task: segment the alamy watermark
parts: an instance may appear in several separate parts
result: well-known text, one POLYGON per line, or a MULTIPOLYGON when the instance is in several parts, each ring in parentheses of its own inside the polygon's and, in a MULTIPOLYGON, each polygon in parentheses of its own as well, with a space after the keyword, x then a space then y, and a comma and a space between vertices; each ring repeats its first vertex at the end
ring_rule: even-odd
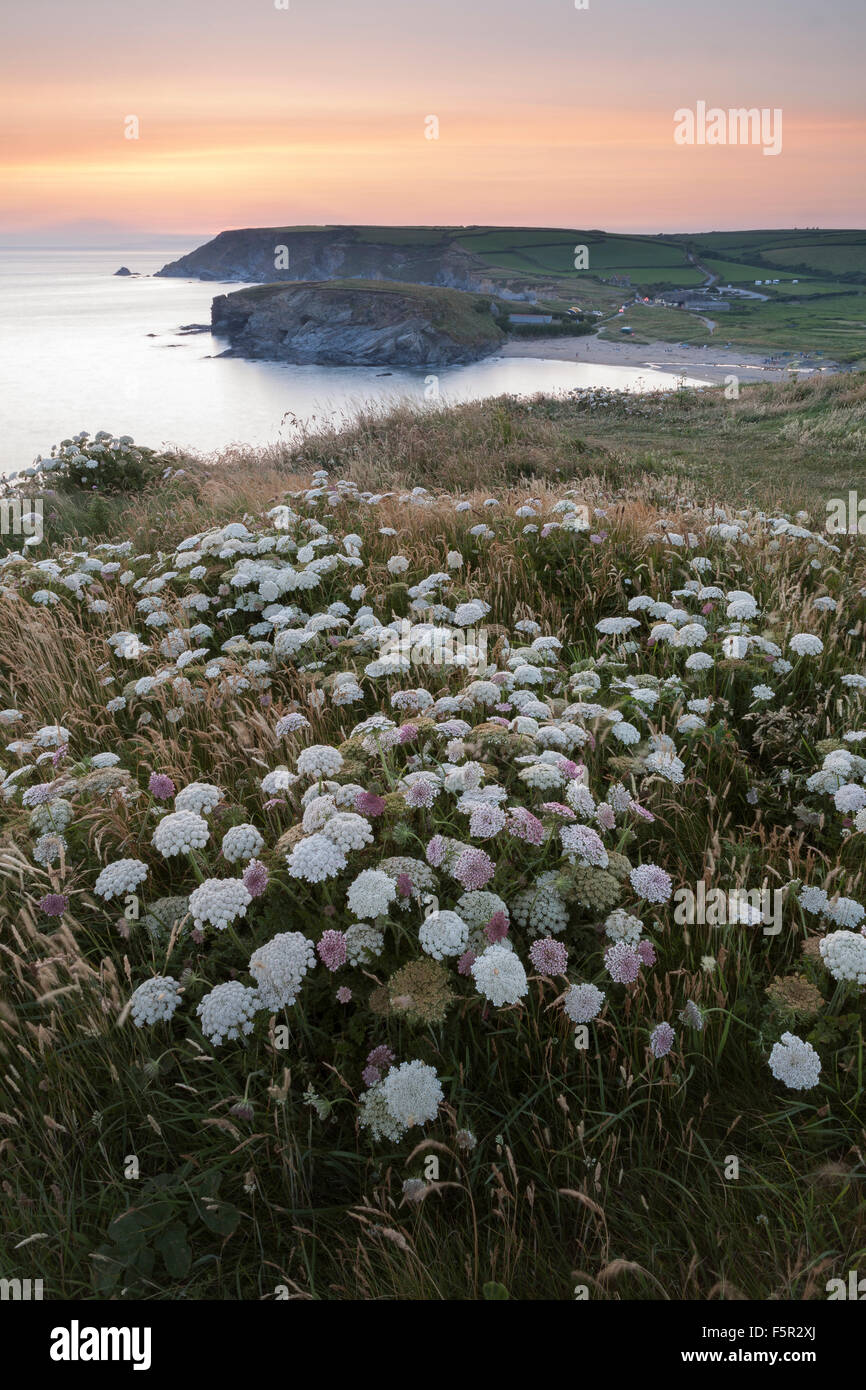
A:
POLYGON ((30 499, 14 496, 0 499, 0 535, 13 535, 26 537, 28 542, 36 544, 41 542, 44 534, 43 517, 43 498, 30 499))
POLYGON ((680 145, 749 145, 762 146, 763 155, 777 156, 782 150, 782 110, 778 108, 732 108, 728 110, 708 106, 703 100, 696 102, 695 108, 680 108, 674 112, 674 142, 680 145))
POLYGON ((846 498, 836 497, 829 499, 826 504, 826 517, 825 530, 828 534, 839 535, 866 535, 866 497, 861 499, 856 491, 850 490, 846 498))
POLYGON ((781 931, 783 890, 762 888, 749 890, 742 888, 727 890, 720 888, 708 888, 704 881, 698 881, 694 891, 687 886, 674 892, 674 921, 679 925, 704 925, 717 926, 730 925, 763 926, 763 936, 776 936, 781 931))

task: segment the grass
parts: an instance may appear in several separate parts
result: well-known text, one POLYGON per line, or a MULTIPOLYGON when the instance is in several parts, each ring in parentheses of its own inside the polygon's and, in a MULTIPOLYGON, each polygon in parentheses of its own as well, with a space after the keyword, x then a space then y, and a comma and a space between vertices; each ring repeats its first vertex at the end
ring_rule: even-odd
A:
MULTIPOLYGON (((354 1128, 357 1059, 367 1046, 368 1017, 349 1025, 326 1003, 290 1010, 291 1049, 261 1026, 247 1049, 209 1047, 194 1025, 137 1030, 122 1018, 132 987, 153 972, 190 970, 189 993, 244 967, 251 933, 321 929, 321 900, 280 879, 258 916, 197 951, 181 940, 153 944, 140 927, 118 932, 120 909, 93 896, 95 869, 123 853, 150 858, 148 798, 81 793, 62 878, 73 905, 62 919, 45 918, 36 905, 58 878, 32 862, 27 814, 13 797, 2 804, 0 935, 5 984, 0 1023, 5 1072, 2 1277, 44 1278, 47 1298, 256 1299, 461 1299, 571 1300, 581 1284, 594 1300, 825 1298, 825 1283, 866 1261, 862 1000, 793 1030, 814 1037, 824 1065, 819 1093, 786 1092, 768 1075, 766 1052, 786 1024, 765 993, 772 978, 803 970, 830 992, 804 944, 815 928, 799 911, 773 941, 732 928, 676 927, 666 910, 650 911, 660 964, 633 991, 615 987, 589 1049, 580 1052, 554 1003, 559 986, 536 975, 523 1008, 487 1012, 468 993, 443 1023, 417 1029, 392 1018, 388 1040, 438 1066, 447 1102, 428 1134, 376 1147, 354 1128), (662 1064, 650 1065, 634 1019, 673 1015, 685 995, 699 1001, 707 1023, 662 1064), (428 1179, 422 1203, 406 1202, 401 1185, 408 1176, 428 1179), (303 1097, 308 1085, 329 1101, 324 1119, 303 1097), (459 1129, 472 1128, 476 1148, 458 1145, 459 1129)), ((101 536, 131 540, 144 575, 185 536, 244 517, 251 527, 319 468, 388 496, 377 506, 311 504, 315 520, 361 536, 368 604, 384 614, 406 612, 407 585, 440 568, 449 549, 465 556, 457 593, 483 595, 494 630, 528 615, 564 640, 567 667, 596 651, 598 616, 621 612, 630 590, 668 594, 685 573, 681 554, 646 535, 660 515, 671 530, 705 526, 712 504, 747 508, 756 539, 750 547, 706 543, 722 583, 757 595, 764 629, 781 637, 791 622, 824 623, 825 654, 785 687, 791 718, 751 718, 747 689, 766 666, 717 662, 711 693, 730 712, 690 743, 685 787, 657 783, 646 792, 657 820, 641 830, 640 852, 686 882, 707 874, 728 882, 821 881, 862 899, 866 885, 859 837, 840 838, 832 808, 817 831, 793 813, 803 785, 841 729, 861 727, 854 694, 839 695, 838 671, 862 668, 864 557, 855 541, 815 570, 808 545, 774 546, 754 520, 755 507, 806 509, 820 531, 826 496, 865 485, 863 377, 745 388, 736 402, 715 391, 656 400, 587 394, 573 400, 493 401, 447 410, 401 410, 265 452, 235 451, 132 498, 53 497, 52 535, 58 557, 92 549, 101 536), (527 536, 515 508, 534 496, 546 510, 568 490, 604 510, 605 545, 527 536), (490 493, 500 500, 491 544, 471 537, 490 493), (825 589, 840 597, 840 613, 816 619, 811 599, 825 589), (408 484, 430 488, 430 506, 400 502, 408 484), (411 562, 398 584, 385 565, 398 548, 411 562)), ((106 713, 104 632, 139 628, 138 592, 105 584, 112 612, 103 621, 65 592, 58 607, 34 608, 25 594, 0 596, 2 703, 23 711, 22 733, 59 720, 73 735, 68 762, 111 747, 138 788, 157 767, 177 781, 218 780, 232 814, 267 823, 268 853, 293 814, 280 806, 263 813, 256 779, 288 756, 273 731, 275 714, 302 705, 319 678, 288 663, 277 671, 264 708, 254 687, 223 697, 214 689, 178 726, 167 719, 169 692, 155 693, 150 719, 106 713)), ((313 741, 338 744, 382 699, 370 688, 361 707, 314 711, 313 741)), ((580 963, 599 953, 595 919, 579 914, 567 938, 580 963)), ((409 828, 389 814, 376 836, 409 854, 409 828)), ((183 864, 154 866, 160 893, 182 888, 183 864)), ((667 675, 665 651, 647 649, 645 670, 667 675)), ((203 584, 216 586, 232 566, 222 559, 203 584)), ((593 780, 601 774, 602 750, 585 754, 593 780)), ((459 677, 438 672, 442 688, 458 689, 459 677)), ((131 677, 160 665, 157 651, 131 677)))

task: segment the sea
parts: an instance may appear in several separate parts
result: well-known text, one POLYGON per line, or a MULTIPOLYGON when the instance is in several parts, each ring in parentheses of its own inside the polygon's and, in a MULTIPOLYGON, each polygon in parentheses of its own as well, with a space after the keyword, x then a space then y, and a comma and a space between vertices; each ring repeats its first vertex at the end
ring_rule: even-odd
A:
POLYGON ((82 430, 130 435, 140 444, 161 448, 178 447, 211 458, 231 443, 257 446, 293 440, 302 429, 349 420, 361 407, 383 409, 400 400, 458 402, 507 394, 560 393, 583 387, 604 387, 635 391, 674 388, 683 379, 661 371, 520 357, 492 357, 475 364, 436 371, 302 366, 221 357, 229 344, 209 332, 182 333, 184 325, 209 324, 212 297, 241 285, 154 277, 155 270, 198 245, 139 240, 135 243, 81 247, 0 248, 0 477, 23 470, 61 441, 82 430), (135 273, 127 278, 114 275, 121 265, 135 273))

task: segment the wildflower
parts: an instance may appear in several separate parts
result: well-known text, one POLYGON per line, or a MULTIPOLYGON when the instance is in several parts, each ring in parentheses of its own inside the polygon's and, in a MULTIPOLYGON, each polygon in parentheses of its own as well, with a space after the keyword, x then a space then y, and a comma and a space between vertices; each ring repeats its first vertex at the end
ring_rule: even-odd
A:
POLYGON ((820 954, 830 974, 838 981, 849 981, 860 986, 866 985, 866 936, 846 930, 839 930, 829 934, 820 941, 820 954))
POLYGON ((343 759, 338 750, 326 745, 312 745, 301 752, 297 760, 296 766, 298 775, 319 781, 336 776, 343 767, 343 759))
POLYGON ((440 1081, 433 1067, 418 1060, 413 1060, 391 1068, 382 1084, 382 1095, 388 1109, 397 1122, 405 1129, 422 1125, 436 1118, 439 1106, 444 1097, 440 1081))
POLYGON ((435 911, 425 918, 419 930, 419 942, 423 951, 439 961, 444 957, 460 955, 467 945, 469 929, 465 921, 454 911, 435 911))
POLYGON ((347 960, 350 965, 355 967, 369 965, 381 954, 384 946, 384 937, 382 932, 368 923, 360 922, 349 926, 345 931, 347 960))
POLYGON ((806 1042, 790 1032, 784 1032, 780 1041, 774 1044, 769 1057, 769 1065, 774 1077, 784 1083, 789 1089, 800 1090, 810 1089, 817 1085, 821 1069, 820 1057, 810 1043, 806 1042))
POLYGON ((597 832, 590 827, 582 825, 568 825, 560 828, 560 838, 566 855, 572 863, 578 858, 582 863, 605 869, 609 862, 608 854, 597 832))
POLYGON ((505 912, 496 911, 486 925, 484 931, 487 941, 493 944, 500 942, 507 936, 509 928, 508 916, 505 912))
POLYGON ((38 905, 41 911, 48 916, 56 917, 60 917, 67 911, 69 904, 69 900, 67 896, 61 894, 49 893, 42 898, 38 905))
POLYGON ((147 876, 147 866, 139 860, 129 858, 116 861, 102 869, 97 879, 94 890, 97 895, 108 901, 117 896, 122 896, 133 892, 136 888, 147 876))
POLYGON ((218 1045, 227 1040, 235 1040, 252 1033, 254 1014, 262 1006, 257 991, 244 986, 240 981, 234 980, 218 985, 207 994, 198 1005, 196 1012, 201 1021, 202 1031, 212 1044, 218 1045))
POLYGON ((175 807, 176 812, 190 812, 200 816, 206 816, 215 808, 222 796, 221 789, 209 783, 193 782, 176 794, 175 807))
POLYGON ((171 778, 164 774, 154 772, 150 775, 148 787, 150 793, 156 800, 167 800, 175 794, 175 785, 171 778))
POLYGON ((529 950, 530 960, 537 971, 550 977, 564 974, 567 966, 568 952, 563 944, 551 938, 539 938, 532 943, 529 950))
POLYGON ((165 859, 180 854, 185 854, 205 846, 209 838, 208 826, 201 816, 190 811, 178 811, 167 815, 158 823, 152 838, 152 844, 165 859))
POLYGON ((659 867, 650 863, 637 865, 629 874, 631 884, 638 896, 651 903, 663 903, 670 899, 672 892, 672 881, 669 875, 659 867))
POLYGON ((377 817, 383 815, 385 808, 385 802, 382 797, 370 792, 360 792, 355 801, 355 808, 360 814, 370 817, 377 817))
POLYGON ((545 830, 542 822, 525 807, 514 807, 509 809, 507 813, 506 828, 508 834, 531 845, 537 846, 543 844, 545 837, 545 830))
POLYGON ((623 941, 636 947, 643 930, 643 924, 641 919, 628 913, 624 910, 618 908, 608 916, 604 923, 605 933, 611 941, 623 941))
POLYGON ((821 655, 824 649, 822 640, 818 637, 808 633, 797 633, 789 640, 789 649, 798 655, 815 656, 821 655))
POLYGON ((205 880, 189 897, 189 909, 193 917, 195 929, 203 929, 207 924, 211 924, 218 930, 224 930, 239 917, 245 916, 251 897, 241 879, 223 879, 211 878, 205 880))
POLYGON ((469 976, 472 972, 472 968, 477 958, 476 952, 470 948, 462 954, 457 963, 458 973, 463 976, 469 976))
POLYGON ((466 890, 475 890, 483 888, 494 875, 495 865, 485 851, 467 847, 459 856, 453 871, 453 875, 466 890))
POLYGON ((338 846, 344 856, 353 851, 358 851, 373 842, 373 833, 366 819, 355 812, 337 812, 327 818, 322 827, 322 834, 338 846))
POLYGON ((230 828, 223 837, 222 844, 222 853, 227 862, 236 862, 240 860, 250 860, 260 853, 264 846, 264 841, 256 827, 248 823, 244 823, 230 828))
POLYGON ((586 1024, 595 1019, 600 1012, 606 995, 593 984, 584 983, 577 985, 573 985, 567 993, 563 1002, 563 1008, 569 1018, 576 1024, 586 1024))
POLYGON ((353 996, 351 989, 345 986, 341 986, 336 992, 336 996, 337 1002, 345 1005, 351 1002, 353 996))
POLYGON ((346 962, 347 955, 346 940, 345 934, 338 930, 330 929, 325 931, 316 946, 316 950, 321 960, 329 971, 334 972, 346 962))
POLYGON ((40 836, 33 847, 32 854, 35 861, 45 867, 51 866, 58 861, 68 848, 65 838, 59 834, 46 833, 40 836))
POLYGON ((346 868, 346 858, 339 846, 322 834, 314 834, 301 839, 286 857, 286 861, 290 877, 303 880, 312 885, 336 876, 346 868))
POLYGON ((528 992, 528 983, 523 965, 514 951, 503 945, 491 945, 479 955, 470 968, 477 990, 494 1005, 515 1004, 528 992))
POLYGON ((369 869, 361 872, 349 887, 347 894, 347 904, 350 911, 359 919, 374 918, 385 915, 390 905, 396 898, 396 885, 388 875, 380 870, 369 869))
POLYGON ((315 966, 316 958, 313 943, 298 932, 280 933, 252 953, 249 964, 250 973, 256 981, 262 1006, 275 1011, 294 1004, 304 976, 315 966))
POLYGON ((130 1012, 134 1024, 140 1028, 146 1025, 171 1019, 181 1001, 181 989, 174 977, 156 976, 146 981, 135 990, 130 1001, 130 1012))
MULTIPOLYGON (((656 952, 652 943, 645 939, 638 942, 635 948, 642 964, 648 967, 652 967, 656 962, 656 952)), ((710 960, 710 957, 704 957, 703 960, 710 960)))
POLYGON ((672 1048, 675 1038, 675 1032, 669 1023, 664 1022, 657 1025, 650 1034, 650 1046, 653 1056, 657 1059, 667 1055, 672 1048))
POLYGON ((694 1001, 688 1000, 679 1015, 680 1021, 697 1031, 702 1031, 704 1027, 704 1020, 702 1012, 694 1001))
POLYGON ((266 866, 257 859, 251 859, 243 872, 242 881, 252 899, 262 896, 267 888, 269 876, 266 866))
POLYGON ((604 963, 613 981, 617 983, 632 983, 637 979, 640 972, 641 959, 636 950, 623 941, 617 941, 604 952, 604 963))

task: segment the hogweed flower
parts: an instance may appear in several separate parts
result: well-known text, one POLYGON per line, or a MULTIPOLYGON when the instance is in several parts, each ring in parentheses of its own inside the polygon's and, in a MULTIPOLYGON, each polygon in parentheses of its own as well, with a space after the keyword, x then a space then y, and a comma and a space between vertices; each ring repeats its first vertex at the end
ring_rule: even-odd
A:
POLYGON ((650 1046, 653 1056, 658 1059, 664 1057, 671 1051, 675 1038, 675 1031, 668 1022, 662 1022, 653 1029, 650 1035, 650 1046))
POLYGON ((529 955, 533 965, 540 973, 550 976, 563 975, 567 967, 568 955, 567 949, 562 943, 551 938, 539 938, 530 945, 529 955))
POLYGON ((175 795, 175 785, 171 778, 165 774, 153 772, 149 777, 148 788, 150 793, 156 800, 166 800, 175 795))
POLYGON ((63 894, 49 893, 42 898, 38 905, 41 911, 47 916, 58 917, 62 916, 67 910, 69 905, 69 898, 63 894))

